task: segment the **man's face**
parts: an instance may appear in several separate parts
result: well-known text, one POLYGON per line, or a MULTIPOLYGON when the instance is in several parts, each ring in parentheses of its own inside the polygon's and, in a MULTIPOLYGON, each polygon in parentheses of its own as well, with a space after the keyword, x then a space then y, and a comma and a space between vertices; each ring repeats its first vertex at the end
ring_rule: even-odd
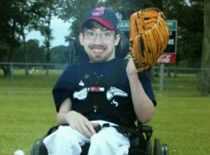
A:
POLYGON ((91 62, 99 62, 108 61, 114 58, 115 58, 115 46, 118 45, 120 39, 119 35, 116 35, 114 31, 106 30, 107 29, 102 30, 99 28, 96 28, 92 29, 87 29, 82 33, 80 33, 80 42, 81 44, 84 48, 91 62))

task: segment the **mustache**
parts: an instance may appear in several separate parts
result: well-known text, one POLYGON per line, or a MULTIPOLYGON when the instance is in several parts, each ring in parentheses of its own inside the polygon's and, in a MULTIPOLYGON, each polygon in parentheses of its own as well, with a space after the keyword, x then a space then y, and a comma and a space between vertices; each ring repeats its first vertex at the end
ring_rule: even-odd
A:
POLYGON ((107 47, 105 45, 93 44, 88 46, 90 49, 100 49, 105 50, 107 47))

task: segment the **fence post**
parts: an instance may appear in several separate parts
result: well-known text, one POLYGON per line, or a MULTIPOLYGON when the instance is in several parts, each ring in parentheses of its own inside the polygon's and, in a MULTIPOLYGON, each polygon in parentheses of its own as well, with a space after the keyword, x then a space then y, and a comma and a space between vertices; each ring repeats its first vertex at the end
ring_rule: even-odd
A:
POLYGON ((159 90, 162 91, 164 90, 164 71, 165 65, 164 64, 160 64, 160 77, 159 86, 160 86, 159 90))
POLYGON ((13 64, 14 63, 9 63, 9 67, 10 77, 12 80, 14 71, 13 64))

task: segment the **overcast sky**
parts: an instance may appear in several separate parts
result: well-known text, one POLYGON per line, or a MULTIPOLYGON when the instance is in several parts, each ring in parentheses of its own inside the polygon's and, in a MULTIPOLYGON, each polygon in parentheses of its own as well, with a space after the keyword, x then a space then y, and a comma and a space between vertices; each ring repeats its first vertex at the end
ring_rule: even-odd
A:
MULTIPOLYGON (((70 24, 68 23, 64 23, 62 20, 55 17, 52 20, 51 26, 54 39, 53 39, 52 43, 52 47, 59 45, 67 45, 67 43, 65 41, 65 36, 69 34, 69 33, 68 29, 70 24)), ((38 31, 33 31, 29 33, 26 38, 28 39, 26 40, 32 39, 36 39, 40 40, 40 43, 42 43, 44 39, 38 31)))

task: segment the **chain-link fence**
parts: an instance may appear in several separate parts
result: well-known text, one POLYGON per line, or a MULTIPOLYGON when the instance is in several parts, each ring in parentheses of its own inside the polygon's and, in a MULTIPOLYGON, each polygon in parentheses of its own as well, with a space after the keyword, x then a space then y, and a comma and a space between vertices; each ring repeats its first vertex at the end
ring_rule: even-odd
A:
MULTIPOLYGON (((17 90, 24 92, 26 88, 33 89, 35 93, 37 87, 39 91, 43 89, 48 89, 53 86, 56 80, 63 70, 68 64, 57 64, 35 63, 0 63, 0 66, 4 66, 5 70, 6 68, 11 75, 6 78, 4 77, 4 73, 2 69, 0 71, 0 86, 1 84, 0 90, 4 89, 10 92, 17 90)), ((201 84, 201 80, 205 81, 205 84, 208 85, 210 80, 206 80, 201 79, 201 75, 203 70, 210 73, 210 67, 202 70, 199 68, 185 68, 166 66, 162 66, 160 65, 155 67, 151 70, 152 76, 153 87, 156 92, 165 93, 172 95, 200 95, 201 84)), ((210 77, 206 77, 209 79, 210 77)))
MULTIPOLYGON (((210 68, 201 69, 201 68, 178 67, 165 66, 161 66, 155 67, 154 67, 152 71, 153 83, 154 89, 160 92, 164 92, 171 95, 179 96, 188 95, 192 96, 196 95, 201 95, 201 91, 202 87, 201 85, 203 80, 201 75, 204 71, 210 73, 210 68)), ((205 81, 207 87, 208 85, 208 90, 206 91, 209 91, 210 83, 209 84, 210 80, 209 73, 205 81)))

